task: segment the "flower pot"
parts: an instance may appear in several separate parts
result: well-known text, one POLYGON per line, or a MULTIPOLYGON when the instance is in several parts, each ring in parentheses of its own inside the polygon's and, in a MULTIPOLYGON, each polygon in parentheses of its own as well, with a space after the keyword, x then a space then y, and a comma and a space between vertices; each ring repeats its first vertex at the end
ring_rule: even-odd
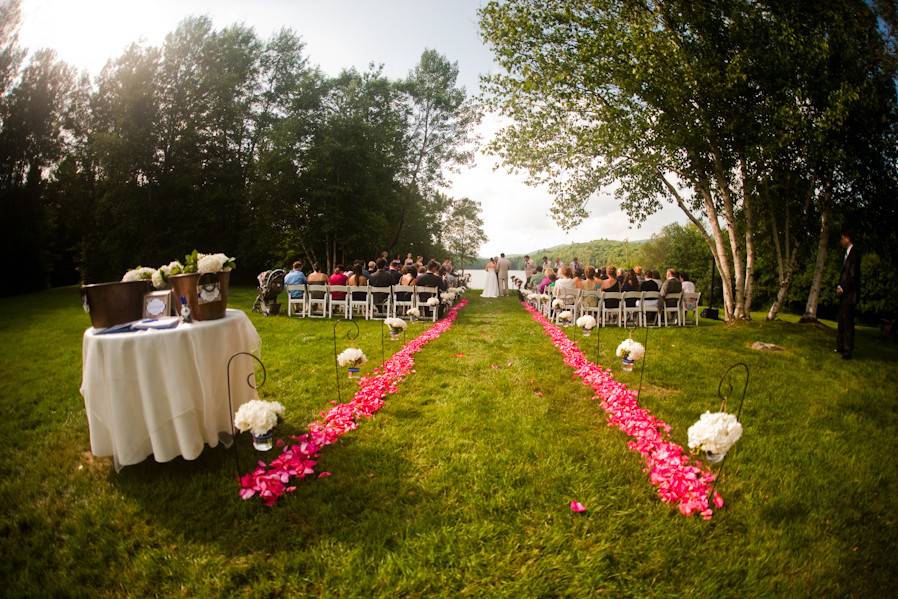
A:
POLYGON ((389 335, 390 333, 390 339, 394 341, 398 341, 400 338, 401 330, 399 329, 391 329, 389 335))
POLYGON ((83 285, 81 289, 82 303, 85 309, 90 315, 92 326, 96 328, 104 328, 138 320, 142 317, 144 295, 152 290, 152 283, 148 279, 139 281, 117 282, 83 285))
POLYGON ((589 328, 584 327, 583 329, 582 327, 583 336, 587 337, 591 335, 591 329, 589 328))
POLYGON ((705 457, 706 461, 712 464, 716 464, 722 462, 726 455, 726 453, 713 453, 705 450, 705 457))
POLYGON ((195 273, 176 275, 169 278, 175 297, 175 303, 179 316, 181 310, 180 297, 186 297, 192 318, 198 321, 219 319, 225 317, 227 305, 229 284, 229 272, 224 271, 217 273, 195 273))
POLYGON ((258 435, 251 433, 254 448, 259 451, 267 451, 273 448, 273 429, 271 429, 262 435, 258 435))
POLYGON ((360 369, 356 367, 350 367, 347 369, 348 373, 348 378, 353 379, 359 378, 360 374, 360 369))
POLYGON ((630 359, 629 357, 624 357, 622 360, 622 370, 626 372, 632 372, 634 365, 635 361, 630 359))

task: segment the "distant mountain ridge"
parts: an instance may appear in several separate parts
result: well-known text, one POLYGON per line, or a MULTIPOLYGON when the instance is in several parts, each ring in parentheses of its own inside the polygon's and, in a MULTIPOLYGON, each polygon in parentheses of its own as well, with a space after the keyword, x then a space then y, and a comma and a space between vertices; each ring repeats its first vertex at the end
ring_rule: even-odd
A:
MULTIPOLYGON (((648 239, 624 241, 599 239, 594 241, 558 245, 546 248, 538 249, 522 254, 513 254, 505 256, 512 262, 513 269, 523 269, 523 255, 529 255, 538 265, 544 256, 553 261, 556 257, 569 264, 576 256, 585 265, 604 266, 611 265, 627 267, 633 266, 641 255, 640 248, 648 239)), ((482 268, 490 257, 478 257, 474 263, 466 264, 465 269, 482 268)))

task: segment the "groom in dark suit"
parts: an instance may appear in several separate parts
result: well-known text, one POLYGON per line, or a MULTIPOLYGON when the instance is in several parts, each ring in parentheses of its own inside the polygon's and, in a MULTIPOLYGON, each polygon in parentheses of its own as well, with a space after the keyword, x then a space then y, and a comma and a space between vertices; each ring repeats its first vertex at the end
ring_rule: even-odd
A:
POLYGON ((846 250, 843 259, 839 283, 836 290, 839 299, 837 347, 836 351, 842 355, 843 359, 851 359, 854 347, 854 338, 855 334, 854 315, 860 294, 860 253, 854 245, 854 233, 850 230, 844 228, 840 240, 840 245, 846 250))

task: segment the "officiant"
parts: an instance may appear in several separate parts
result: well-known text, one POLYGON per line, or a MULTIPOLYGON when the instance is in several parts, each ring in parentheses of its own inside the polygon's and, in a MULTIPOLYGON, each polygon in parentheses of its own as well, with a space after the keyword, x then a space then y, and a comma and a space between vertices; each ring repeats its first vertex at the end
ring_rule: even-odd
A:
POLYGON ((854 318, 856 306, 859 300, 860 290, 860 253, 854 244, 854 231, 844 227, 840 239, 840 245, 845 249, 839 282, 836 288, 836 293, 839 299, 837 343, 836 352, 841 354, 843 359, 847 360, 852 358, 854 346, 855 328, 854 318))

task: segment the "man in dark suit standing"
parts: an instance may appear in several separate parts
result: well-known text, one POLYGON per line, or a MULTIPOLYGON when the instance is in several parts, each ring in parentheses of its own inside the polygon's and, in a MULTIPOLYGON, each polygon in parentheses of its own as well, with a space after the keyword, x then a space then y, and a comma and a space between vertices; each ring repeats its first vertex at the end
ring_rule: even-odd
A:
POLYGON ((837 345, 836 351, 842 355, 843 359, 851 359, 854 347, 855 326, 854 321, 855 308, 859 300, 860 292, 860 253, 854 245, 854 233, 850 230, 844 228, 840 240, 840 244, 845 250, 839 283, 836 290, 839 299, 837 345))

